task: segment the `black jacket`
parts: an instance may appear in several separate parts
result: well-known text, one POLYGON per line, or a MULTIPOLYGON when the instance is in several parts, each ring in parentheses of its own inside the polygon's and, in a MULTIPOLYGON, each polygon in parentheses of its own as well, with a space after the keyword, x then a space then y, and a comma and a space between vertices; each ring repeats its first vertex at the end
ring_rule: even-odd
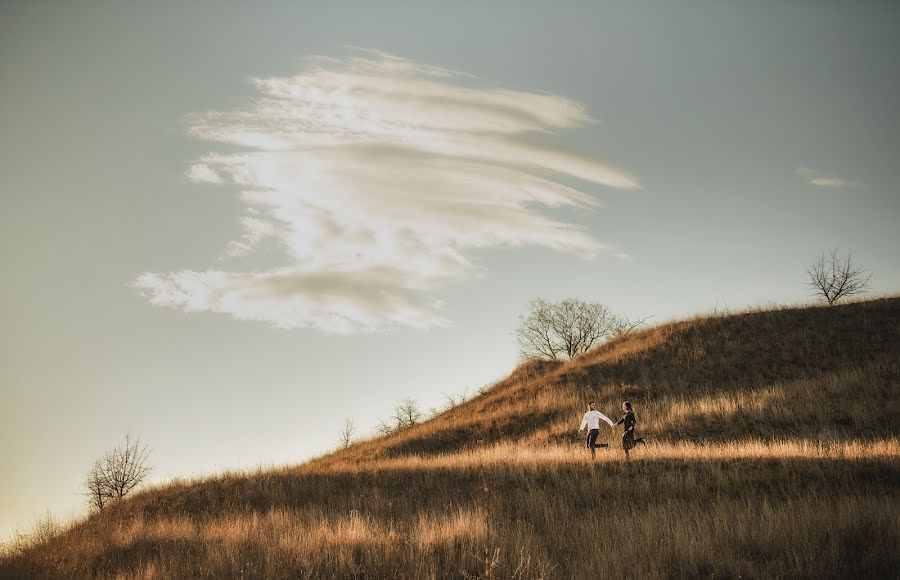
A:
POLYGON ((635 427, 636 421, 635 415, 633 411, 627 411, 622 417, 616 424, 624 424, 624 428, 626 432, 630 431, 633 432, 635 427))

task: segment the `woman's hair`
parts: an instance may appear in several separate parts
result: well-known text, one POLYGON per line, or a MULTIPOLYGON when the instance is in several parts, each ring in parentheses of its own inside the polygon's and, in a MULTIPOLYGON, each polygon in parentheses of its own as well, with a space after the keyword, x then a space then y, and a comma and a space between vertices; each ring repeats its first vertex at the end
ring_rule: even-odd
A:
POLYGON ((629 401, 625 401, 624 403, 623 401, 623 405, 626 409, 630 411, 633 410, 632 405, 633 404, 629 401))

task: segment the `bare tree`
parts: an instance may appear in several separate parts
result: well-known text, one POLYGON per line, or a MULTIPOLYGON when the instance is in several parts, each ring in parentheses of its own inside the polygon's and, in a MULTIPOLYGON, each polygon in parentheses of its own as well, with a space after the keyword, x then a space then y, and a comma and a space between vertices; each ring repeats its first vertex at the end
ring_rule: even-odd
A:
POLYGON ((83 484, 85 490, 84 494, 88 503, 99 510, 103 509, 107 503, 113 499, 111 488, 107 484, 107 479, 105 474, 102 460, 97 460, 87 474, 83 484))
POLYGON ((574 348, 567 349, 567 353, 570 357, 579 354, 584 353, 610 335, 612 325, 615 317, 606 306, 599 303, 582 301, 576 299, 562 300, 566 314, 571 313, 575 320, 574 328, 575 332, 574 348))
POLYGON ((568 298, 551 305, 551 325, 558 343, 562 346, 562 350, 569 357, 586 352, 608 334, 611 316, 607 307, 599 303, 586 302, 578 299, 568 298))
POLYGON ((563 347, 556 337, 553 320, 554 313, 552 304, 544 299, 535 299, 530 302, 528 314, 520 316, 520 323, 516 334, 521 353, 524 358, 537 356, 556 360, 563 351, 563 347))
POLYGON ((522 358, 539 357, 553 359, 575 356, 586 352, 609 337, 627 334, 646 320, 634 321, 614 315, 604 304, 572 298, 552 303, 542 299, 533 300, 529 305, 529 310, 527 314, 520 316, 520 323, 516 334, 522 358))
POLYGON ((398 403, 394 411, 394 419, 398 430, 416 425, 422 420, 423 413, 418 402, 414 398, 407 397, 398 403))
POLYGON ((109 451, 101 458, 97 460, 89 471, 84 481, 85 495, 89 504, 101 510, 111 501, 123 498, 145 479, 153 468, 148 464, 149 450, 147 446, 141 444, 139 438, 132 440, 128 434, 122 444, 109 451))
POLYGON ((352 444, 356 429, 355 425, 352 419, 348 417, 346 418, 343 426, 339 434, 339 445, 341 449, 346 449, 352 444))
POLYGON ((813 294, 827 301, 830 306, 844 297, 861 294, 867 290, 872 274, 861 267, 853 263, 852 251, 848 251, 846 258, 839 257, 838 252, 835 248, 828 256, 823 252, 819 259, 809 265, 806 269, 809 279, 808 286, 812 289, 813 294))

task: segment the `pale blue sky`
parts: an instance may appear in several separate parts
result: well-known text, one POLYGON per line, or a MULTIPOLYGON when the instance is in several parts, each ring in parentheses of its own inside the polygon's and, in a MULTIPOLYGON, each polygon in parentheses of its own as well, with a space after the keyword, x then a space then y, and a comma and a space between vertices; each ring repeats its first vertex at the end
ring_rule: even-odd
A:
MULTIPOLYGON (((804 265, 827 248, 850 249, 873 274, 873 292, 895 292, 900 288, 898 179, 900 171, 899 5, 891 2, 673 2, 447 3, 39 2, 13 1, 0 5, 0 345, 0 538, 49 509, 60 517, 80 512, 79 482, 92 460, 130 431, 152 446, 156 480, 303 459, 334 446, 340 425, 349 415, 366 431, 402 397, 415 396, 427 406, 505 375, 517 362, 513 328, 530 298, 575 296, 607 303, 617 312, 663 320, 718 308, 805 301, 804 265), (386 285, 385 293, 440 301, 447 326, 410 327, 406 319, 385 332, 336 334, 320 327, 277 329, 268 321, 238 321, 226 313, 189 313, 148 303, 131 285, 144 273, 221 270, 247 272, 289 265, 275 252, 218 260, 241 234, 240 186, 191 182, 186 174, 203 156, 248 150, 189 134, 199 113, 251 111, 260 94, 249 78, 285 79, 311 70, 310 56, 332 57, 325 70, 360 74, 348 61, 365 54, 375 60, 378 83, 394 79, 378 56, 352 47, 383 51, 410 63, 450 69, 473 76, 428 76, 445 89, 468 87, 480 103, 498 89, 560 98, 559 105, 578 104, 597 122, 544 126, 543 146, 577 152, 639 182, 638 190, 610 185, 610 179, 583 180, 557 168, 553 183, 577 188, 599 207, 530 207, 518 217, 578 226, 558 233, 562 248, 543 241, 541 228, 510 227, 501 241, 484 239, 460 251, 471 267, 429 275, 409 270, 399 277, 428 288, 412 293, 386 285), (571 249, 583 242, 609 246, 591 258, 571 249), (569 237, 580 230, 591 242, 569 237)), ((324 286, 342 254, 331 255, 325 244, 315 283, 324 286)), ((435 212, 417 214, 428 227, 446 227, 457 244, 463 235, 435 212)), ((423 210, 423 199, 443 200, 453 189, 423 192, 404 206, 423 210)), ((341 291, 353 300, 366 300, 367 288, 341 279, 341 291)), ((438 244, 395 253, 394 257, 424 255, 424 265, 438 244)), ((438 127, 426 135, 429 146, 441 141, 453 127, 438 127)), ((350 201, 380 200, 363 186, 350 201)), ((365 315, 379 319, 381 303, 367 301, 365 315)), ((491 199, 502 197, 504 179, 491 181, 491 199)), ((282 177, 277 186, 301 190, 308 185, 282 177)), ((413 314, 426 319, 435 312, 416 302, 413 314)), ((391 178, 414 182, 413 165, 391 178)), ((431 102, 427 117, 449 113, 431 102)), ((291 318, 299 327, 313 319, 303 313, 291 318)), ((533 107, 554 114, 554 100, 533 107)), ((325 187, 315 193, 328 200, 335 193, 325 187)))

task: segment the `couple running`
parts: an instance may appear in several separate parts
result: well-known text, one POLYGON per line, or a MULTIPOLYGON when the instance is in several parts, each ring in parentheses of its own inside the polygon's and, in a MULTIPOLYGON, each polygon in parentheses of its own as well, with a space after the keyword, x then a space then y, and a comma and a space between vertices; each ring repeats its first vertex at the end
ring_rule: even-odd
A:
POLYGON ((596 456, 595 447, 608 447, 608 444, 596 444, 600 428, 600 420, 604 421, 612 427, 619 424, 624 424, 624 429, 622 440, 622 445, 626 459, 629 459, 629 451, 639 443, 646 444, 643 437, 636 438, 634 430, 636 421, 631 402, 625 401, 622 406, 623 416, 615 423, 596 408, 596 402, 592 400, 588 403, 590 409, 585 413, 580 427, 578 431, 579 435, 587 426, 588 430, 586 446, 590 451, 593 460, 596 456))

